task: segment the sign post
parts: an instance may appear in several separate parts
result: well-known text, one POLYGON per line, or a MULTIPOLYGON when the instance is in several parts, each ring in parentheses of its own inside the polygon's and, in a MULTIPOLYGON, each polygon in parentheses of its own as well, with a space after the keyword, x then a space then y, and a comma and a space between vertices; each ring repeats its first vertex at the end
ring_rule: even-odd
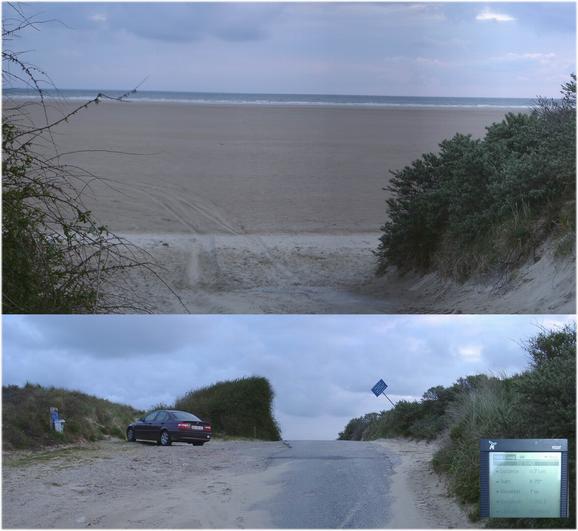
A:
POLYGON ((387 389, 388 385, 382 380, 384 379, 380 379, 371 389, 377 398, 378 397, 383 394, 390 403, 395 407, 396 404, 385 394, 385 389, 387 389))

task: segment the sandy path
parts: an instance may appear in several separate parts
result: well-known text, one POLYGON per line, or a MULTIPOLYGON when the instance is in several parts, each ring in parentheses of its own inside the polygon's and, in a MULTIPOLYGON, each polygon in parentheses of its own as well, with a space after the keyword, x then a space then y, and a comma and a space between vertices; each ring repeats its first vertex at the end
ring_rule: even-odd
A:
POLYGON ((132 290, 148 302, 153 313, 309 313, 374 314, 397 313, 536 313, 574 314, 576 284, 574 259, 556 259, 553 245, 545 245, 537 251, 537 259, 516 270, 510 277, 472 280, 462 284, 432 274, 425 276, 408 274, 401 277, 393 272, 381 278, 375 278, 376 259, 372 252, 378 241, 379 233, 360 233, 347 235, 319 234, 288 235, 284 234, 215 234, 193 235, 160 234, 152 235, 124 235, 130 240, 147 250, 161 267, 160 274, 177 296, 150 274, 133 271, 125 280, 132 290))
POLYGON ((394 499, 393 506, 393 517, 388 524, 390 528, 456 528, 460 529, 477 527, 483 527, 479 523, 475 524, 470 521, 464 508, 460 507, 456 501, 448 495, 447 482, 443 477, 434 472, 431 463, 434 454, 438 448, 438 443, 434 442, 430 443, 400 439, 383 439, 374 442, 383 446, 400 457, 394 471, 392 491, 394 499))

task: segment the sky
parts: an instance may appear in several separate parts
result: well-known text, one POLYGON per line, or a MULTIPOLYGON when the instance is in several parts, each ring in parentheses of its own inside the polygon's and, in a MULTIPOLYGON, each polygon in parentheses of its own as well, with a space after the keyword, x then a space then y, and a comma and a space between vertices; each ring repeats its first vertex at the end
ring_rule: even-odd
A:
MULTIPOLYGON (((146 78, 142 90, 249 93, 344 94, 408 96, 526 97, 558 97, 560 86, 575 69, 575 3, 567 3, 303 3, 195 3, 66 3, 28 4, 26 13, 47 22, 21 32, 20 37, 7 45, 26 53, 21 57, 45 70, 59 89, 131 89, 146 78)), ((10 7, 3 2, 4 17, 13 17, 10 7)))
POLYGON ((519 373, 528 367, 529 357, 522 344, 540 331, 540 327, 555 328, 574 321, 574 316, 503 315, 299 316, 170 316, 154 315, 132 316, 45 316, 7 315, 3 317, 3 385, 24 385, 28 382, 77 390, 145 410, 160 402, 169 403, 191 390, 225 380, 257 375, 268 378, 275 392, 274 411, 285 439, 335 439, 351 418, 391 407, 384 397, 375 397, 369 389, 381 378, 388 384, 388 396, 394 400, 417 400, 432 386, 451 384, 463 376, 482 373, 497 376, 519 373))

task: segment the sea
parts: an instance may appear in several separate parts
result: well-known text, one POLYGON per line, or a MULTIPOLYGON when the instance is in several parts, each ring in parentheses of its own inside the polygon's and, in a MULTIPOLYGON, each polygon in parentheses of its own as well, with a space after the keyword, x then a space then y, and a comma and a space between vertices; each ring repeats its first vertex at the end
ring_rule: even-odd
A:
MULTIPOLYGON (((534 107, 537 103, 535 99, 521 98, 429 97, 393 96, 341 95, 295 94, 276 94, 185 92, 151 91, 139 90, 127 97, 129 101, 140 102, 157 102, 203 104, 229 104, 305 106, 344 106, 399 107, 444 107, 467 108, 518 108, 522 109, 534 107)), ((127 91, 111 90, 44 89, 45 98, 75 101, 84 101, 94 98, 99 92, 116 99, 127 91)), ((39 98, 38 93, 32 89, 3 88, 3 95, 13 98, 39 98)))

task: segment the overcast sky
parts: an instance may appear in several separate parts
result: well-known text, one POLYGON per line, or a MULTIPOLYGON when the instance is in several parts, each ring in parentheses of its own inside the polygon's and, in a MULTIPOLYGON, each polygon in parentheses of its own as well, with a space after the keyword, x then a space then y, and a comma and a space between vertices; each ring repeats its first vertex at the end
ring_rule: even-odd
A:
MULTIPOLYGON (((28 53, 22 57, 46 70, 58 88, 130 89, 148 75, 142 90, 230 92, 514 97, 557 96, 561 85, 575 69, 575 3, 479 3, 283 4, 227 3, 221 4, 147 3, 64 3, 29 4, 25 12, 37 15, 38 20, 58 19, 22 33, 21 38, 9 45, 28 53)), ((4 15, 11 16, 10 8, 3 2, 4 15)))
POLYGON ((100 397, 146 409, 159 402, 170 402, 187 391, 223 380, 255 375, 268 377, 275 391, 274 412, 286 439, 334 439, 351 418, 390 407, 384 397, 376 398, 369 390, 379 378, 384 378, 393 399, 418 399, 429 388, 436 385, 449 385, 462 375, 484 373, 497 375, 519 373, 528 366, 528 356, 520 345, 539 331, 539 326, 554 327, 570 321, 574 317, 551 316, 228 316, 8 316, 3 316, 3 384, 23 385, 28 382, 80 390, 100 397))

